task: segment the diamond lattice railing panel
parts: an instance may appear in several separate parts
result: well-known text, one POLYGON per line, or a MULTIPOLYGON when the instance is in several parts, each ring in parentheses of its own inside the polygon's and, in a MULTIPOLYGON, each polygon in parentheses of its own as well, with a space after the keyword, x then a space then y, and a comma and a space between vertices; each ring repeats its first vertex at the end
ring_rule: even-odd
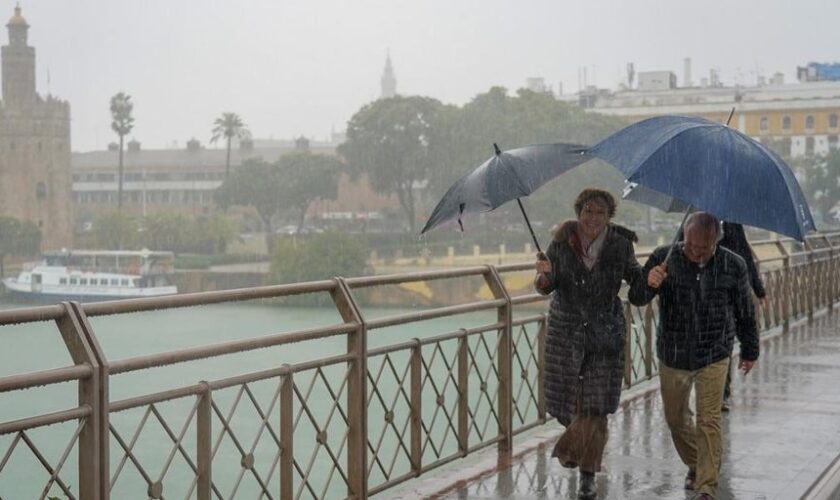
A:
POLYGON ((395 477, 411 472, 411 350, 409 349, 368 358, 368 475, 369 487, 374 487, 395 477))
POLYGON ((458 453, 458 432, 457 428, 459 391, 457 379, 458 367, 458 339, 450 339, 422 346, 422 422, 421 455, 424 464, 458 453))
POLYGON ((348 481, 346 466, 347 462, 348 431, 347 398, 350 369, 346 363, 295 374, 294 385, 296 412, 294 420, 294 466, 296 473, 294 489, 296 498, 343 498, 347 495, 348 481))
POLYGON ((513 333, 512 388, 514 429, 536 422, 539 417, 538 383, 540 375, 538 361, 538 333, 545 319, 540 320, 514 327, 513 333))
POLYGON ((2 436, 0 436, 0 498, 25 498, 42 499, 52 496, 70 499, 79 498, 78 459, 78 442, 79 436, 88 419, 77 420, 2 436))
POLYGON ((279 479, 278 466, 282 447, 278 429, 280 420, 279 393, 283 377, 276 377, 214 391, 212 403, 212 462, 214 495, 224 498, 276 498, 279 490, 279 479))
POLYGON ((149 498, 176 497, 186 497, 196 476, 195 419, 197 400, 194 396, 135 408, 110 415, 111 448, 111 497, 116 498, 134 498, 144 496, 149 498))
POLYGON ((468 342, 469 372, 469 441, 470 445, 476 444, 492 438, 498 435, 499 420, 498 405, 499 382, 500 378, 497 363, 501 336, 499 330, 491 330, 471 335, 468 342))

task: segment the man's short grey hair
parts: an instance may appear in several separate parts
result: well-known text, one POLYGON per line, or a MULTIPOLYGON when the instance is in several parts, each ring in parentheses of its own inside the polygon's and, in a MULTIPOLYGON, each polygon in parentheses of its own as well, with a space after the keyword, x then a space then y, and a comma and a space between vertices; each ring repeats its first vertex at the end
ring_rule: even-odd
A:
POLYGON ((720 241, 723 237, 723 231, 722 224, 716 217, 709 213, 703 211, 691 213, 687 218, 684 225, 684 233, 687 233, 690 228, 695 226, 707 231, 714 229, 716 236, 716 243, 720 241))

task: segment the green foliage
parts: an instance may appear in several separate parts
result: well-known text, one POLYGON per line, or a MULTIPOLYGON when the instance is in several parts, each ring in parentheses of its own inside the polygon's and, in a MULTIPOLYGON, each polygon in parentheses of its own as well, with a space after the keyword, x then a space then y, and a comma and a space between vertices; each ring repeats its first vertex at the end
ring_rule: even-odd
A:
POLYGON ((286 238, 278 241, 273 252, 271 266, 271 279, 273 283, 292 283, 333 278, 337 276, 351 277, 365 274, 368 250, 359 237, 339 232, 329 232, 316 235, 306 241, 296 238, 286 238))
POLYGON ((94 219, 93 224, 93 230, 97 246, 102 249, 131 249, 136 247, 140 240, 139 230, 140 228, 140 221, 132 215, 117 211, 103 214, 94 219))
POLYGON ((261 159, 248 160, 229 177, 224 182, 214 193, 214 199, 217 204, 224 208, 234 205, 250 206, 254 207, 267 228, 271 231, 271 220, 284 206, 280 194, 285 188, 285 180, 277 164, 270 164, 261 159))
POLYGON ((12 217, 4 216, 0 216, 0 257, 8 255, 25 256, 36 254, 38 253, 42 237, 41 232, 37 225, 29 221, 21 221, 12 217))
POLYGON ((448 118, 452 111, 435 99, 417 96, 398 96, 376 101, 361 108, 349 121, 347 131, 347 141, 338 147, 338 151, 346 160, 352 172, 356 174, 366 173, 374 190, 379 193, 396 194, 411 232, 415 232, 417 195, 416 189, 419 182, 427 180, 437 166, 443 163, 448 149, 447 142, 448 118))
POLYGON ((226 143, 226 165, 225 178, 229 178, 230 168, 230 162, 231 142, 234 137, 240 139, 250 136, 250 133, 243 121, 237 114, 229 112, 224 112, 221 116, 214 121, 214 127, 212 131, 211 143, 216 143, 220 138, 224 138, 226 143))
POLYGON ((298 232, 304 225, 306 213, 311 203, 317 199, 333 199, 337 197, 339 175, 345 166, 336 156, 306 152, 297 152, 281 156, 278 160, 277 165, 282 174, 284 182, 280 192, 275 194, 284 209, 292 209, 298 212, 298 232))
POLYGON ((111 125, 112 129, 119 137, 119 145, 118 182, 118 210, 122 209, 123 195, 123 184, 124 168, 123 159, 124 137, 132 131, 134 124, 134 119, 132 115, 133 107, 130 96, 123 92, 119 92, 113 96, 110 101, 110 110, 112 121, 111 125))
POLYGON ((238 238, 238 227, 234 221, 219 214, 208 217, 204 216, 195 217, 175 212, 158 212, 150 214, 141 219, 119 212, 113 212, 94 219, 93 228, 97 248, 106 249, 134 249, 145 248, 178 252, 210 253, 223 253, 230 242, 238 238))
POLYGON ((132 115, 133 107, 131 100, 131 96, 122 91, 112 96, 110 103, 110 110, 112 121, 111 126, 113 131, 121 138, 128 134, 132 131, 134 123, 134 119, 132 115))
POLYGON ((29 221, 21 221, 12 217, 4 216, 0 216, 0 278, 4 273, 3 262, 6 256, 27 256, 39 253, 39 250, 42 236, 40 230, 37 225, 29 221))
POLYGON ((815 217, 822 218, 823 223, 836 224, 830 211, 840 200, 840 150, 833 149, 825 155, 810 156, 796 160, 793 165, 803 176, 801 186, 810 206, 814 212, 815 217))

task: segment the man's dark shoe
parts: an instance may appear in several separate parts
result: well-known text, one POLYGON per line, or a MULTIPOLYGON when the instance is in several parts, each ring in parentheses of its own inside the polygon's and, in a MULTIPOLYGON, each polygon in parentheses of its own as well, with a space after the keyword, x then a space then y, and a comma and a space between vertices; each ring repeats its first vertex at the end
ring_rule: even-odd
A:
POLYGON ((684 486, 685 490, 694 490, 695 486, 696 478, 696 469, 689 469, 689 470, 685 477, 684 486))
POLYGON ((595 486, 595 477, 594 473, 581 471, 579 476, 580 482, 578 494, 578 498, 581 500, 595 500, 597 493, 595 486))
POLYGON ((729 412, 731 409, 730 399, 727 397, 725 397, 722 402, 721 411, 724 412, 729 412))

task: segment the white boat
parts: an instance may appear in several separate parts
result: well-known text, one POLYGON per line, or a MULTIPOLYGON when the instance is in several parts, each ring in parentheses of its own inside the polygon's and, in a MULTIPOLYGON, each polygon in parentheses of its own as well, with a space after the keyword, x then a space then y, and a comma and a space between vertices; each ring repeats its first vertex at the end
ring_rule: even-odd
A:
POLYGON ((3 283, 13 299, 44 302, 75 301, 86 302, 159 296, 177 293, 177 288, 172 282, 174 253, 170 252, 145 250, 135 251, 63 250, 43 253, 41 261, 27 264, 17 277, 3 279, 3 283))

